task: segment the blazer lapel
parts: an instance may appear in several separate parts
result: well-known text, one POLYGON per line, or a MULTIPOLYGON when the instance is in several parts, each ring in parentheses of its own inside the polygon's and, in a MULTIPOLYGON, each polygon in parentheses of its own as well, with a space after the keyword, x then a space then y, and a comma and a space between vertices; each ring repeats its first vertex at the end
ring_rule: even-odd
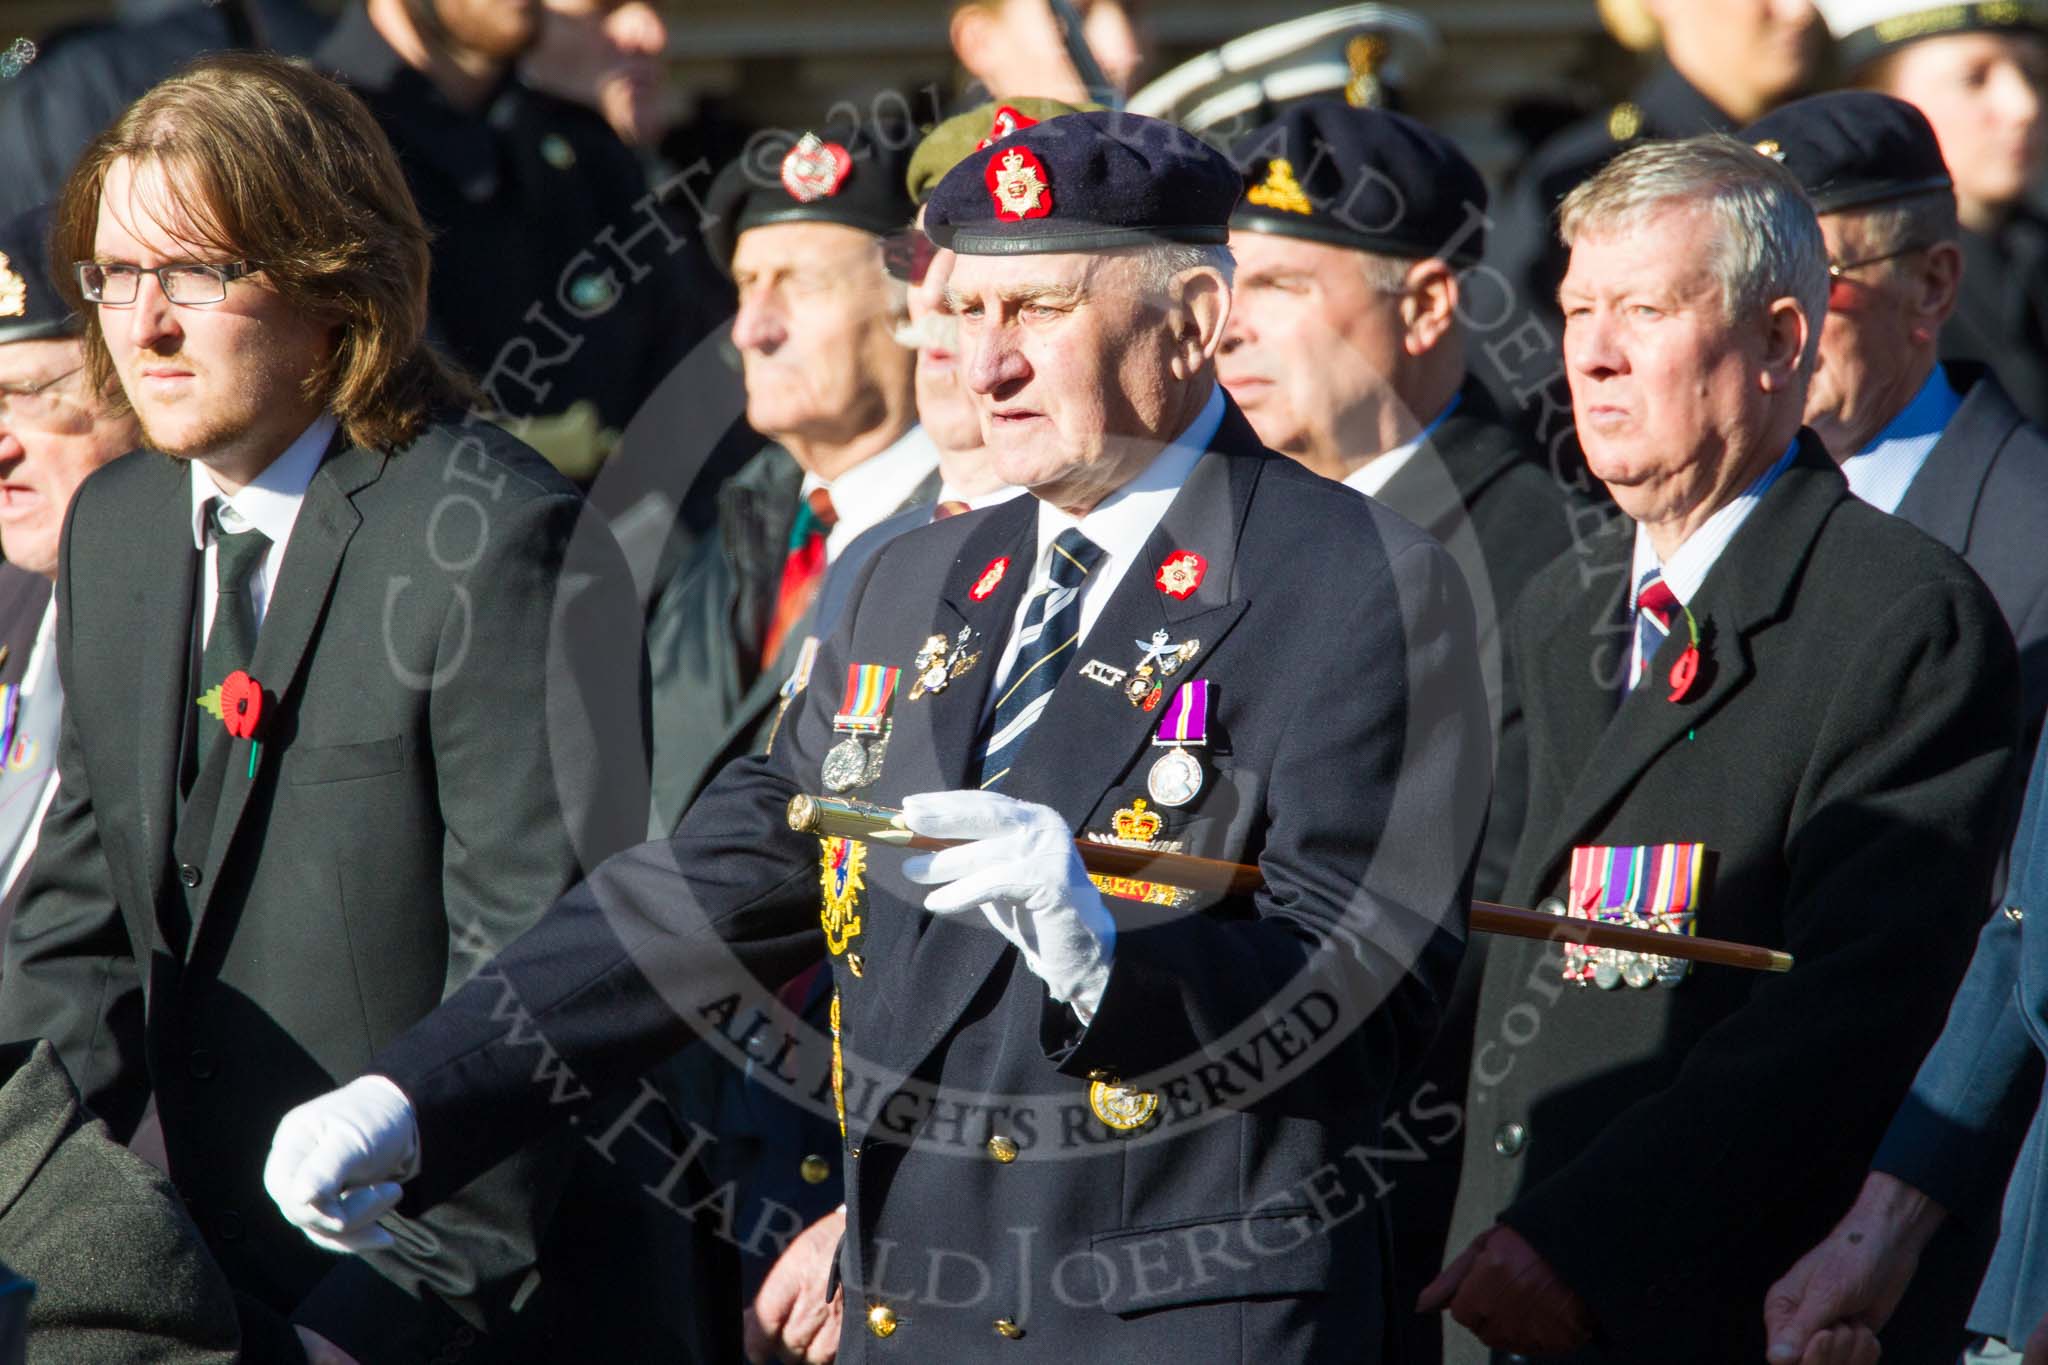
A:
POLYGON ((143 628, 137 689, 139 802, 152 905, 161 904, 169 891, 180 761, 187 729, 198 712, 191 694, 193 617, 200 557, 193 540, 189 470, 185 464, 163 459, 161 504, 169 510, 144 532, 151 542, 141 561, 151 566, 142 595, 143 628))
MULTIPOLYGON (((1544 850, 1552 869, 1582 832, 1597 825, 1649 766, 1673 745, 1685 741, 1747 683, 1755 668, 1746 637, 1785 612, 1800 568, 1826 518, 1848 494, 1844 478, 1817 440, 1802 432, 1802 450, 1730 540, 1690 606, 1700 629, 1701 666, 1690 691, 1674 702, 1665 678, 1689 642, 1682 617, 1648 665, 1645 680, 1622 700, 1610 723, 1598 733, 1552 824, 1544 850)), ((1558 635, 1574 646, 1546 651, 1552 668, 1577 651, 1577 635, 1558 635)))
MULTIPOLYGON (((1080 654, 1128 668, 1157 629, 1166 628, 1172 640, 1200 639, 1201 651, 1163 684, 1169 689, 1197 674, 1249 602, 1237 594, 1234 546, 1263 462, 1221 453, 1242 438, 1257 446, 1233 408, 1214 446, 1195 468, 1080 645, 1080 654), (1208 560, 1201 584, 1187 599, 1172 599, 1155 584, 1154 576, 1169 553, 1191 549, 1208 560)), ((1076 831, 1159 723, 1164 703, 1147 713, 1132 705, 1120 690, 1096 684, 1079 675, 1085 658, 1075 658, 1062 676, 1003 785, 1007 794, 1054 807, 1076 831)), ((976 915, 929 917, 911 958, 915 979, 933 983, 932 1005, 916 1017, 921 1033, 901 1059, 912 1072, 944 1038, 981 989, 1010 945, 976 915)), ((992 654, 969 715, 977 722, 993 670, 992 654)), ((963 741, 950 730, 934 737, 940 746, 963 741)), ((963 740, 970 747, 979 728, 969 725, 963 740)), ((1015 596, 1002 614, 1005 635, 1015 596)), ((956 751, 940 747, 941 761, 956 751)), ((963 783, 969 756, 962 755, 963 783)))
MULTIPOLYGON (((313 478, 295 520, 278 583, 264 617, 248 672, 262 685, 268 705, 286 711, 314 633, 321 620, 347 546, 362 519, 350 497, 381 475, 386 458, 382 453, 347 445, 337 434, 335 447, 313 478)), ((246 740, 237 740, 230 754, 212 831, 193 936, 195 943, 220 880, 220 870, 254 788, 246 740)), ((283 727, 275 714, 264 730, 278 738, 288 733, 288 713, 283 727)))
POLYGON ((2023 419, 1999 386, 1977 367, 1952 363, 1948 368, 1952 382, 1965 393, 1963 403, 1942 433, 1919 474, 1912 480, 1896 514, 1941 541, 1957 554, 1967 554, 1971 528, 1984 485, 2000 451, 2023 419))

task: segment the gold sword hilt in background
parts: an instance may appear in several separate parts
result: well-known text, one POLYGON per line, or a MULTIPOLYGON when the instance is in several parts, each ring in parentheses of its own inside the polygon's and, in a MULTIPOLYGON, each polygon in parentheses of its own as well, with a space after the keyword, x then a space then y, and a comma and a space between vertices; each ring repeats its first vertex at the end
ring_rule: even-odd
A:
MULTIPOLYGON (((1778 973, 1790 971, 1794 960, 1789 953, 1752 945, 1554 915, 1476 900, 1470 907, 1469 926, 1475 931, 1535 940, 1547 940, 1778 973)), ((1153 882, 1195 891, 1250 895, 1265 883, 1258 867, 1170 852, 1137 849, 1080 839, 1074 843, 1083 864, 1090 872, 1153 882)), ((793 831, 922 850, 946 849, 968 841, 936 839, 916 834, 904 824, 899 810, 863 801, 799 794, 788 803, 787 820, 793 831)))

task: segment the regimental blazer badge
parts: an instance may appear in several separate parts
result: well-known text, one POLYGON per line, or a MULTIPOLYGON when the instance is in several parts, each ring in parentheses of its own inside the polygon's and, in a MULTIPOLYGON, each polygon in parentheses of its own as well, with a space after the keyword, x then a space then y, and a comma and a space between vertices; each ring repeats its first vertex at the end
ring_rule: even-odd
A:
MULTIPOLYGON (((1149 808, 1145 798, 1137 798, 1128 806, 1115 811, 1111 819, 1112 833, 1087 832, 1086 839, 1099 844, 1156 852, 1181 852, 1183 847, 1182 841, 1159 839, 1164 827, 1164 817, 1149 808)), ((1176 908, 1191 899, 1192 893, 1180 888, 1123 876, 1091 873, 1090 880, 1103 895, 1176 908)))
POLYGON ((836 957, 845 954, 850 944, 863 931, 859 912, 860 894, 864 891, 865 846, 861 841, 835 837, 821 838, 821 923, 829 952, 836 957))

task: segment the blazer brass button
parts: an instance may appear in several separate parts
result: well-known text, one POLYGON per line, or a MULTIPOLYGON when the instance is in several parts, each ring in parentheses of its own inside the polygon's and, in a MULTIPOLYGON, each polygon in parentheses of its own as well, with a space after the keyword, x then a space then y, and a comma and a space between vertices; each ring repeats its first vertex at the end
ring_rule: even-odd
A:
POLYGON ((1024 1336, 1024 1329, 1012 1319, 1005 1317, 996 1319, 993 1325, 995 1332, 1007 1340, 1017 1340, 1024 1336))
POLYGON ((882 1340, 891 1336, 898 1330, 899 1322, 897 1315, 887 1305, 877 1304, 870 1307, 866 1315, 866 1325, 872 1335, 882 1340))
POLYGON ((1000 1164, 1009 1164, 1015 1161, 1019 1152, 1016 1142, 1007 1136, 998 1134, 989 1138, 986 1147, 991 1157, 1000 1164))
POLYGON ((187 889, 196 888, 200 885, 202 878, 201 869, 196 865, 187 863, 179 865, 178 874, 181 882, 187 889))
POLYGON ((859 953, 848 953, 846 957, 846 963, 849 970, 856 979, 864 976, 864 960, 859 953))
POLYGON ((1526 1145, 1528 1138, 1527 1128, 1521 1123, 1517 1122, 1502 1123, 1496 1130, 1493 1139, 1494 1150, 1501 1156, 1511 1158, 1520 1154, 1526 1145))
POLYGON ((807 1184, 820 1184, 829 1178, 831 1172, 829 1163, 823 1156, 812 1154, 804 1157, 800 1164, 800 1175, 807 1184))
POLYGON ((2005 915, 2014 922, 2023 922, 2024 912, 2020 906, 2007 906, 2003 909, 2005 915))

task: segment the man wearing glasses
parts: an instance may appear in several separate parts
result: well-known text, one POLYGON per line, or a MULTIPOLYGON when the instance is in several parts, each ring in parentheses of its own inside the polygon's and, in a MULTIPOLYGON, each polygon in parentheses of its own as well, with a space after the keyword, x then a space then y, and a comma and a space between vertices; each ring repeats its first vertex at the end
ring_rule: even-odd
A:
POLYGON ((0 927, 13 913, 36 842, 36 829, 56 787, 56 749, 63 697, 56 666, 54 583, 62 523, 73 494, 89 473, 140 443, 133 419, 92 389, 85 376, 79 318, 62 300, 46 268, 47 209, 35 209, 0 225, 0 548, 7 562, 0 569, 0 927))
POLYGON ((1914 105, 1873 91, 1842 91, 1797 101, 1753 124, 1742 137, 1798 175, 1815 206, 1830 255, 1831 292, 1804 419, 1841 464, 1854 494, 1900 516, 1960 553, 1990 588, 2020 647, 2024 707, 2029 737, 2038 732, 2048 703, 2048 561, 2039 552, 2039 528, 2048 522, 2048 437, 2023 415, 1993 369, 1973 361, 1936 362, 1945 331, 1962 295, 1965 266, 1954 190, 1931 124, 1914 105))
POLYGON ((296 1235, 264 1198, 255 1172, 277 1116, 358 1068, 642 824, 645 802, 637 610, 623 558, 567 480, 499 429, 460 417, 464 387, 424 345, 428 239, 393 152, 367 110, 335 82, 276 57, 220 53, 155 87, 89 147, 57 204, 52 242, 82 316, 83 372, 64 383, 121 395, 146 447, 89 477, 74 495, 57 572, 55 650, 66 686, 55 795, 10 933, 0 991, 0 1039, 47 1036, 118 1140, 154 1095, 172 1179, 239 1301, 243 1359, 255 1362, 681 1358, 657 1311, 624 1307, 659 1257, 611 1250, 664 1212, 617 1166, 532 1147, 480 1177, 447 1213, 402 1225, 371 1259, 339 1261, 296 1235))

